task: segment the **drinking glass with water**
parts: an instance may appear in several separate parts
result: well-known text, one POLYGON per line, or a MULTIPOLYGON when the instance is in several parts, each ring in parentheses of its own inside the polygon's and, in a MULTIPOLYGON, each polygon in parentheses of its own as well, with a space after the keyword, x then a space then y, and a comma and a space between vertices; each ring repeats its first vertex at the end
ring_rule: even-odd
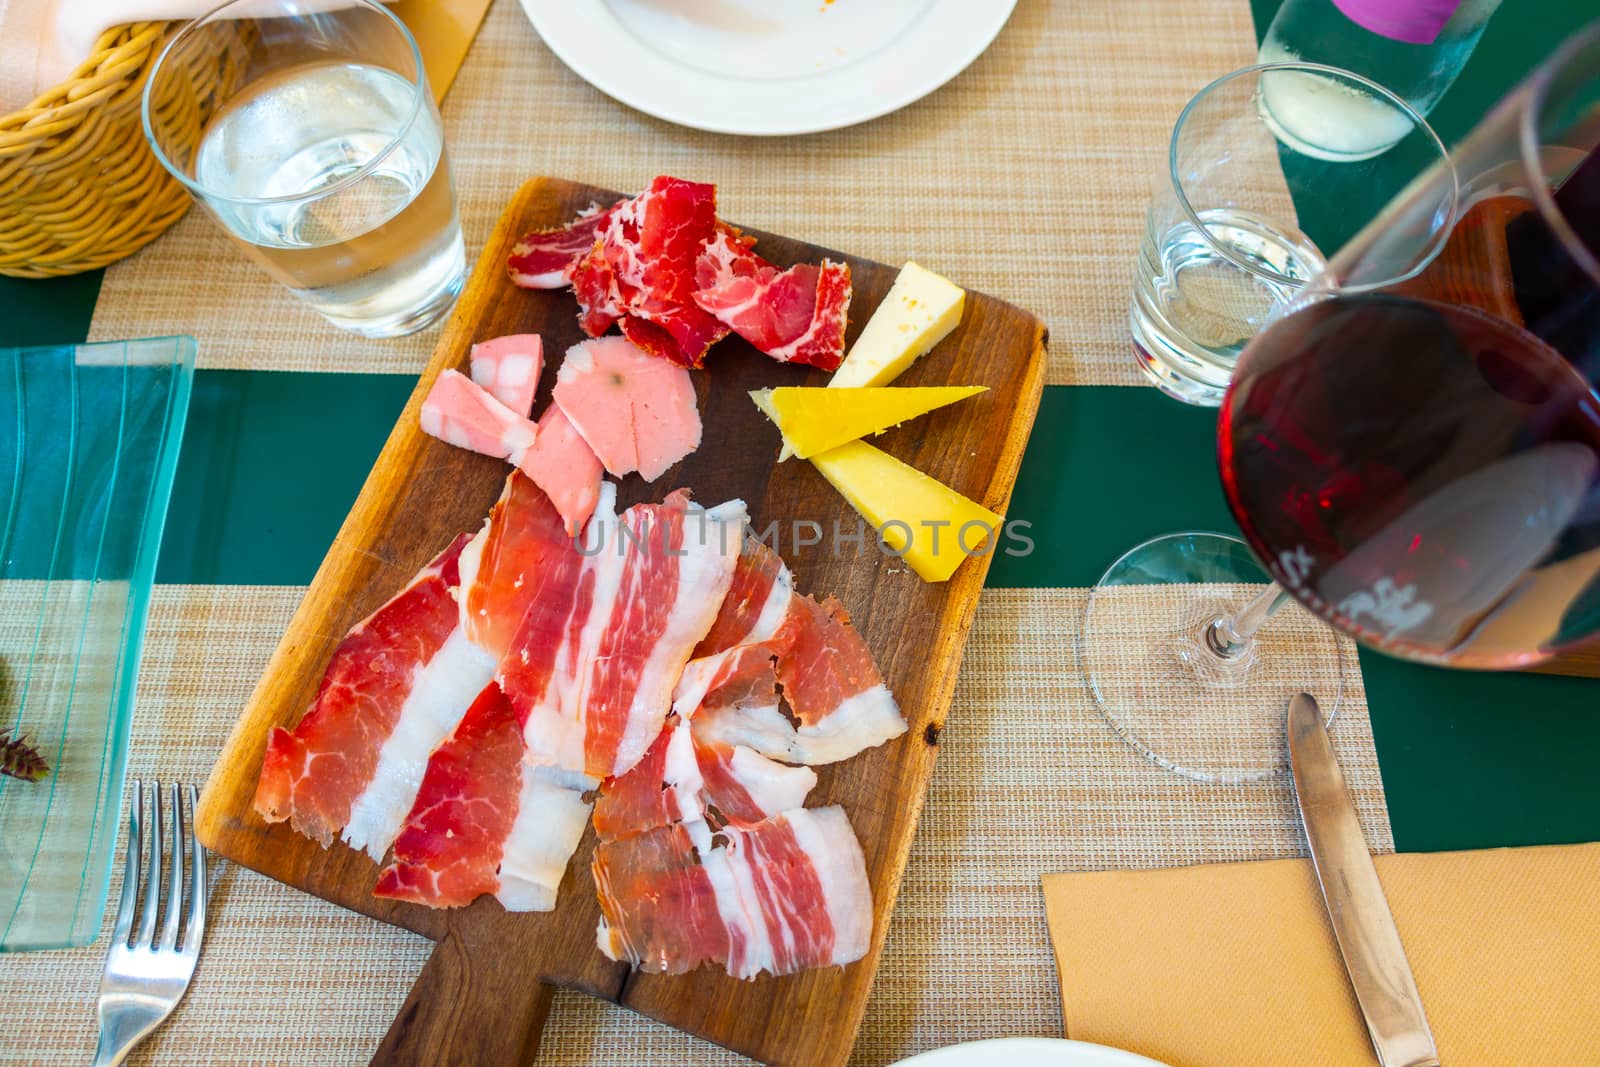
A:
POLYGON ((449 310, 465 281, 465 255, 439 117, 416 43, 399 19, 373 0, 352 0, 343 6, 282 0, 235 0, 188 24, 170 42, 147 79, 143 102, 144 128, 158 158, 271 274, 332 323, 367 337, 395 337, 422 329, 449 310), (203 92, 221 92, 213 119, 202 129, 190 121, 194 109, 179 105, 203 92), (215 76, 218 56, 232 57, 232 76, 217 90, 200 72, 215 76))
MULTIPOLYGON (((1146 374, 1167 393, 1192 404, 1220 404, 1239 353, 1354 234, 1419 173, 1445 156, 1445 147, 1420 115, 1399 96, 1363 77, 1337 68, 1303 63, 1273 63, 1246 68, 1212 82, 1188 103, 1173 128, 1166 169, 1156 184, 1136 265, 1130 324, 1135 355, 1146 374), (1383 147, 1338 150, 1356 133, 1369 127, 1376 112, 1388 132, 1383 147), (1297 101, 1291 116, 1273 112, 1269 101, 1297 101)), ((1423 231, 1408 236, 1420 251, 1438 239, 1451 222, 1443 206, 1423 231)))

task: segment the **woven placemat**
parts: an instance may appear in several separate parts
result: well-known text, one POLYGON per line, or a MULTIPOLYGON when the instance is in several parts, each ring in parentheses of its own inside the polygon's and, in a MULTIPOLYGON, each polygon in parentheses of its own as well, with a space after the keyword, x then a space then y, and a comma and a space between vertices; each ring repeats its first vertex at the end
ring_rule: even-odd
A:
MULTIPOLYGON (((722 213, 742 223, 892 264, 910 258, 1043 316, 1052 334, 1048 382, 1055 384, 1138 384, 1125 330, 1133 264, 1150 190, 1163 168, 1170 129, 1187 98, 1215 76, 1254 61, 1254 35, 1245 0, 1023 0, 993 46, 956 80, 914 106, 864 126, 796 139, 738 138, 683 129, 628 110, 586 84, 549 54, 513 0, 497 0, 443 108, 469 257, 474 257, 513 191, 528 177, 543 173, 631 191, 661 172, 718 183, 722 213)), ((438 330, 396 342, 370 342, 338 331, 304 308, 233 246, 212 220, 197 210, 145 251, 107 270, 90 337, 119 338, 186 332, 201 338, 201 367, 420 372, 438 330)))
MULTIPOLYGON (((854 1059, 879 1065, 951 1041, 1003 1035, 1060 1035, 1061 1020, 1038 880, 1046 872, 1157 866, 1299 855, 1300 841, 1287 780, 1230 788, 1197 785, 1154 767, 1111 733, 1078 678, 1071 633, 1086 594, 1073 590, 995 590, 981 604, 928 802, 887 939, 886 951, 854 1059)), ((134 1063, 334 1065, 363 1062, 371 1055, 431 948, 425 940, 334 907, 246 871, 230 868, 217 888, 203 960, 187 1001, 134 1063)), ((294 587, 160 587, 152 604, 130 773, 201 781, 303 592, 294 587)), ((95 1042, 94 998, 104 940, 85 950, 12 956, 0 968, 0 998, 10 1017, 0 1061, 41 1066, 85 1063, 95 1042)), ((563 993, 556 1000, 539 1059, 544 1066, 744 1063, 742 1058, 581 994, 563 993)), ((1374 849, 1392 849, 1363 691, 1348 694, 1333 737, 1374 849)))

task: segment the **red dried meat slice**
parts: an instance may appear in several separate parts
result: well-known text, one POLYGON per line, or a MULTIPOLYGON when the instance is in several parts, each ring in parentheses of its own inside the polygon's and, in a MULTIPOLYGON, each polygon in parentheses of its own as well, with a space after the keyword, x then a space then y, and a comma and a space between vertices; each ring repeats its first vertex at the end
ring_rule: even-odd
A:
POLYGON ((873 915, 863 855, 842 808, 795 809, 746 829, 729 827, 711 840, 690 825, 679 824, 598 844, 592 866, 602 913, 596 939, 605 955, 647 971, 679 974, 707 963, 721 964, 733 976, 747 980, 765 972, 780 976, 813 967, 847 964, 864 956, 870 941, 873 915))
POLYGON ((460 603, 464 629, 471 640, 498 660, 510 647, 532 602, 551 591, 551 580, 561 581, 562 564, 576 555, 562 519, 550 499, 522 471, 512 471, 485 524, 462 555, 460 603))
POLYGON ((781 271, 741 243, 735 231, 719 231, 696 262, 694 302, 761 351, 781 362, 796 362, 833 370, 842 362, 851 291, 849 265, 825 260, 820 267, 804 263, 781 271))
POLYGON ((560 289, 570 284, 569 271, 573 263, 593 247, 600 232, 607 224, 616 205, 603 209, 594 204, 567 226, 554 230, 530 232, 520 239, 508 260, 508 271, 514 283, 523 288, 540 289, 560 289))
POLYGON ((539 420, 536 441, 525 453, 520 467, 551 500, 563 519, 567 533, 575 538, 583 529, 598 501, 604 466, 557 404, 551 403, 539 420))
POLYGON ((695 658, 705 657, 741 644, 757 643, 771 638, 786 617, 793 594, 792 575, 777 553, 747 532, 744 539, 729 590, 723 601, 711 630, 695 651, 695 658))
POLYGON ((537 333, 505 336, 474 344, 469 353, 471 379, 512 412, 524 419, 530 415, 543 366, 542 338, 537 333))
POLYGON ((554 400, 608 472, 619 477, 637 471, 646 481, 653 481, 699 446, 702 430, 694 388, 687 371, 650 356, 624 338, 609 337, 578 343, 566 352, 554 389, 554 400))
POLYGON ((394 861, 380 874, 374 895, 437 907, 463 907, 483 894, 494 894, 509 911, 552 910, 568 860, 581 838, 589 814, 580 783, 564 783, 525 763, 521 721, 493 682, 484 689, 453 732, 431 756, 414 805, 394 844, 394 861))
POLYGON ((270 731, 253 807, 267 822, 289 821, 295 830, 328 846, 337 832, 349 843, 380 860, 410 807, 429 752, 455 725, 492 673, 493 659, 470 643, 459 629, 459 559, 471 536, 463 533, 391 600, 350 631, 335 651, 311 707, 293 731, 277 727, 270 731))

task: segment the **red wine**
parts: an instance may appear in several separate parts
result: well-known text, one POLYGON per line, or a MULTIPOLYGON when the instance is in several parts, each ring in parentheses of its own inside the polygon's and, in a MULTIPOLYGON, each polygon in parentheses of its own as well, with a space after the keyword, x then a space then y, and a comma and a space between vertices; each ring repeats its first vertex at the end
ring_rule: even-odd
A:
MULTIPOLYGON (((1372 294, 1334 297, 1280 320, 1251 343, 1221 413, 1219 455, 1226 496, 1245 534, 1279 581, 1311 606, 1367 642, 1406 656, 1461 666, 1504 667, 1532 664, 1600 631, 1600 397, 1579 366, 1529 330, 1485 310, 1410 295, 1372 294)), ((1443 291, 1455 264, 1448 253, 1410 289, 1443 291)))

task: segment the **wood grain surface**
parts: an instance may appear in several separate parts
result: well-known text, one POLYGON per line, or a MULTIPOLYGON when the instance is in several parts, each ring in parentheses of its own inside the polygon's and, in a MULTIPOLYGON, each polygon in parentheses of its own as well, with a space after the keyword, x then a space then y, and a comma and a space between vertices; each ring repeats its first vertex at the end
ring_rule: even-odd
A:
MULTIPOLYGON (((488 897, 465 909, 435 910, 371 896, 378 868, 365 855, 337 843, 327 851, 282 824, 268 825, 250 808, 268 728, 299 721, 336 646, 348 630, 388 598, 457 533, 480 527, 508 472, 506 464, 445 445, 419 431, 418 406, 435 376, 445 368, 465 368, 471 342, 508 333, 542 333, 548 358, 539 398, 544 403, 565 349, 582 338, 569 292, 526 292, 511 285, 503 265, 511 246, 524 230, 560 225, 591 203, 610 203, 617 193, 543 177, 524 184, 500 220, 423 376, 206 783, 197 822, 208 847, 252 869, 359 912, 411 929, 441 943, 383 1044, 377 1060, 392 1063, 526 1063, 549 1001, 540 981, 586 990, 771 1064, 844 1064, 860 1026, 989 559, 975 556, 947 584, 926 584, 872 543, 835 545, 832 531, 857 531, 857 516, 807 462, 777 463, 779 435, 747 398, 751 388, 825 382, 823 372, 776 364, 733 336, 718 345, 694 378, 705 428, 701 448, 653 484, 630 475, 619 485, 619 506, 658 499, 685 485, 707 506, 738 496, 746 501, 756 529, 778 522, 779 548, 804 592, 837 595, 850 610, 910 723, 907 735, 843 763, 822 768, 809 805, 843 804, 863 846, 877 914, 869 954, 853 965, 743 983, 708 969, 677 977, 635 974, 599 954, 594 937, 599 911, 589 873, 592 827, 572 860, 554 913, 510 915, 488 897), (819 524, 821 543, 797 546, 789 534, 796 521, 819 524)), ((1005 512, 1044 382, 1044 328, 1037 317, 973 292, 957 330, 899 380, 906 385, 984 384, 989 391, 876 438, 881 448, 997 511, 1005 512)), ((852 265, 851 341, 892 284, 898 269, 752 230, 761 253, 779 265, 842 257, 852 265)))

